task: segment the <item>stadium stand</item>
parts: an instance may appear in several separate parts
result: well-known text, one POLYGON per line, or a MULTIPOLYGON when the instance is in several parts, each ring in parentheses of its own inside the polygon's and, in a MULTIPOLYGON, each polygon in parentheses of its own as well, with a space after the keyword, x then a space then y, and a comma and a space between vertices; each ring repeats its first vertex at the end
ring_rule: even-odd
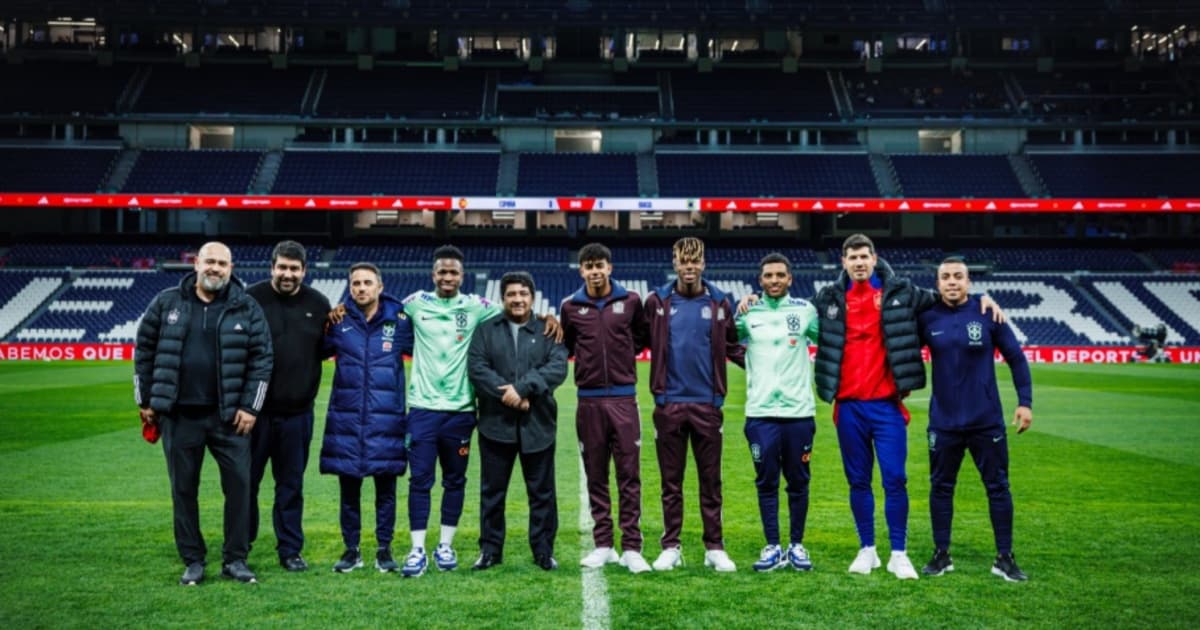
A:
POLYGON ((123 65, 100 67, 94 63, 29 61, 21 64, 0 64, 0 85, 5 86, 0 92, 0 112, 36 114, 101 114, 115 112, 118 99, 134 73, 135 66, 123 65))
POLYGON ((660 195, 665 197, 728 196, 763 197, 878 197, 880 193, 866 155, 858 154, 771 154, 680 154, 659 152, 656 156, 660 195))
POLYGON ((554 196, 570 190, 577 195, 623 197, 639 197, 637 159, 633 154, 551 153, 522 153, 519 158, 517 194, 521 196, 554 196))
POLYGON ((4 338, 31 315, 62 286, 67 277, 64 272, 44 271, 35 272, 2 270, 0 274, 0 339, 4 338))
POLYGON ((715 71, 710 74, 690 72, 675 72, 670 75, 675 117, 679 121, 743 121, 754 120, 766 122, 811 121, 837 120, 836 108, 825 71, 807 70, 789 74, 772 71, 738 71, 715 71))
POLYGON ((980 117, 1001 118, 1010 116, 1014 108, 1007 98, 1001 73, 994 71, 967 71, 961 72, 890 69, 886 72, 869 74, 864 70, 843 71, 842 75, 845 88, 851 99, 856 117, 877 118, 908 118, 912 117, 943 118, 980 117))
POLYGON ((261 152, 251 151, 200 150, 142 150, 122 190, 130 192, 183 193, 201 194, 210 193, 243 194, 247 193, 263 156, 261 152))
POLYGON ((1200 281, 1195 278, 1174 278, 1170 276, 1139 277, 1117 276, 1097 276, 1084 278, 1082 282, 1114 315, 1121 325, 1131 329, 1136 325, 1165 324, 1167 328, 1167 343, 1200 344, 1200 328, 1196 325, 1200 320, 1200 281))
POLYGON ((1020 198, 1026 196, 1006 157, 1001 155, 922 155, 905 154, 888 156, 898 177, 904 197, 951 197, 972 198, 983 197, 1020 198))
POLYGON ((83 149, 35 148, 5 148, 0 149, 0 191, 13 192, 21 191, 30 192, 95 192, 102 188, 119 152, 111 148, 83 149))
POLYGON ((1147 264, 1130 250, 1091 248, 1059 247, 1050 248, 966 248, 959 252, 970 264, 992 264, 997 271, 1027 271, 1048 270, 1071 271, 1080 270, 1103 271, 1147 271, 1147 264))
POLYGON ((1048 191, 1055 197, 1078 198, 1111 197, 1122 198, 1191 197, 1200 196, 1200 181, 1194 175, 1200 171, 1200 153, 1073 154, 1029 153, 1028 156, 1048 191))
POLYGON ((195 247, 187 247, 175 245, 123 245, 18 243, 11 248, 5 258, 5 264, 14 267, 152 267, 158 263, 181 260, 187 251, 194 251, 195 247))
POLYGON ((474 71, 448 72, 438 69, 406 68, 378 68, 368 71, 346 68, 330 68, 314 110, 315 115, 332 118, 379 118, 476 119, 480 118, 484 95, 484 74, 474 71))
POLYGON ((467 152, 417 152, 371 151, 342 152, 290 150, 285 153, 271 192, 278 194, 376 195, 395 194, 424 195, 462 195, 495 196, 499 164, 499 153, 467 152))
POLYGON ((304 68, 277 70, 270 68, 264 59, 257 65, 224 64, 187 68, 176 65, 150 65, 150 75, 133 108, 136 112, 161 113, 288 115, 301 115, 301 103, 310 80, 311 70, 304 68))

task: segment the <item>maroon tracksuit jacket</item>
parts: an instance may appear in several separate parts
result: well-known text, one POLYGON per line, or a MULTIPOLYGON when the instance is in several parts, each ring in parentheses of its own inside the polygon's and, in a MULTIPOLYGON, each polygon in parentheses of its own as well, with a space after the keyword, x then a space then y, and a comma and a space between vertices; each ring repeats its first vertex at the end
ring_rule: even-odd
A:
POLYGON ((641 424, 636 401, 636 356, 648 343, 640 296, 613 282, 611 293, 604 298, 592 300, 583 288, 564 300, 560 308, 560 320, 564 330, 564 342, 575 361, 574 373, 579 395, 576 424, 587 481, 591 514, 595 523, 593 534, 595 547, 615 547, 609 484, 609 459, 614 461, 618 486, 620 527, 622 534, 621 549, 641 552, 642 538, 639 525, 641 505, 640 469, 641 424))

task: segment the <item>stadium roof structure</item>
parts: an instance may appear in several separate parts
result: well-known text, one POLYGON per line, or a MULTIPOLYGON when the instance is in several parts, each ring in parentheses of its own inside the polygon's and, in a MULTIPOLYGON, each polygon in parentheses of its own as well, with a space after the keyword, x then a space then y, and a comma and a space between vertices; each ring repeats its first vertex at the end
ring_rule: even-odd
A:
POLYGON ((386 21, 411 24, 595 26, 613 25, 675 27, 801 26, 812 25, 846 28, 944 26, 983 26, 1061 28, 1109 24, 1173 25, 1200 17, 1200 3, 1195 0, 880 0, 854 1, 680 0, 656 2, 621 0, 483 0, 466 1, 395 0, 8 0, 0 10, 0 18, 43 21, 67 15, 94 17, 98 22, 131 21, 144 24, 190 22, 253 24, 282 23, 290 24, 371 23, 386 21))

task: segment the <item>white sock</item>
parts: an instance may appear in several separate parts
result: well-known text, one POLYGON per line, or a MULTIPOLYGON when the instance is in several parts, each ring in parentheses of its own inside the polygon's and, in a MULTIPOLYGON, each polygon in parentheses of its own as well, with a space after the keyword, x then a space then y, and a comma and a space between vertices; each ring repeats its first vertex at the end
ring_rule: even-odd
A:
POLYGON ((442 525, 440 531, 440 545, 452 546, 457 527, 455 526, 442 525))
POLYGON ((412 547, 415 549, 424 549, 426 538, 426 530, 415 530, 411 532, 412 547))

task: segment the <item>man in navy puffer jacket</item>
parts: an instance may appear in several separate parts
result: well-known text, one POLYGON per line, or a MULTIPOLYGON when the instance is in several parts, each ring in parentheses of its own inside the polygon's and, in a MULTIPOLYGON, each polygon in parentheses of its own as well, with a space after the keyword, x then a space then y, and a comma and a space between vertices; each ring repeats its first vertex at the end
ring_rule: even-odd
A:
POLYGON ((405 473, 407 462, 405 444, 405 386, 403 354, 412 350, 412 331, 399 299, 384 293, 379 269, 371 263, 356 263, 350 269, 350 293, 354 306, 347 308, 343 321, 329 326, 325 340, 328 349, 337 353, 337 362, 327 415, 320 464, 321 473, 338 475, 340 484, 340 524, 346 551, 332 569, 343 574, 363 566, 359 544, 361 526, 360 499, 363 478, 374 477, 375 489, 377 555, 376 568, 386 573, 399 569, 390 551, 395 521, 396 477, 405 473))

